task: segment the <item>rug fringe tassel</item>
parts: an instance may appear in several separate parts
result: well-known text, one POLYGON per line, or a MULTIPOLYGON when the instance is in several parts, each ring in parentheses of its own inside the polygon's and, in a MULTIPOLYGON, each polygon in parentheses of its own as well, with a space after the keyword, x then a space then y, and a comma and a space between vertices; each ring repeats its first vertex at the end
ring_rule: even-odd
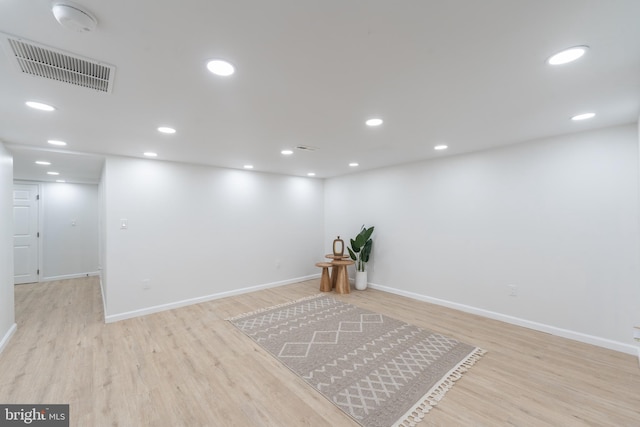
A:
POLYGON ((419 422, 421 422, 428 412, 442 400, 447 392, 451 389, 457 380, 461 378, 464 373, 468 371, 487 351, 477 348, 445 376, 443 380, 432 388, 420 401, 397 422, 392 427, 416 427, 419 422))
POLYGON ((285 307, 299 302, 318 298, 326 295, 326 293, 321 293, 314 295, 305 297, 277 305, 264 308, 251 312, 245 313, 232 317, 224 319, 227 321, 234 321, 246 317, 261 313, 275 309, 285 307))

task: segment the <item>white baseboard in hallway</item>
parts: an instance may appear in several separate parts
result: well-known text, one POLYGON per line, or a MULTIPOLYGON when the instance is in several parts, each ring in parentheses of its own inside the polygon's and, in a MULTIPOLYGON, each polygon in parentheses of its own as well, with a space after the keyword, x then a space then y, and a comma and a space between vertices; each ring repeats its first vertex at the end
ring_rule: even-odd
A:
POLYGON ((17 325, 18 324, 14 323, 12 325, 4 336, 0 342, 0 354, 9 342, 12 336, 13 336, 17 329, 17 325))
POLYGON ((79 278, 94 276, 98 276, 101 274, 97 271, 93 271, 95 272, 74 273, 76 274, 62 275, 56 276, 42 277, 39 282, 43 282, 63 280, 79 278))

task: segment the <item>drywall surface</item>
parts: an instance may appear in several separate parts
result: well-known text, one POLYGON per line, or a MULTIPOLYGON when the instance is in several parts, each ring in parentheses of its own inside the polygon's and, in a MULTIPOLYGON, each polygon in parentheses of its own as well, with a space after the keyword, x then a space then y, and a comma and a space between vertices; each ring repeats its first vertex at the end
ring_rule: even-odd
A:
POLYGON ((15 328, 14 295, 14 290, 13 277, 14 273, 13 258, 13 157, 1 141, 0 144, 0 352, 8 341, 15 328))
POLYGON ((322 259, 323 239, 323 182, 319 180, 150 160, 111 157, 107 158, 102 183, 105 196, 105 261, 103 266, 107 305, 107 320, 156 310, 152 307, 176 307, 184 301, 196 302, 209 296, 224 295, 243 289, 273 285, 320 273, 314 264, 322 259))
POLYGON ((42 230, 41 238, 42 250, 42 279, 47 280, 68 278, 97 273, 99 252, 98 239, 98 186, 87 184, 57 183, 41 183, 41 204, 42 230))
POLYGON ((325 242, 336 235, 354 236, 362 224, 376 226, 372 259, 369 265, 369 282, 406 295, 418 296, 540 324, 630 346, 632 325, 637 322, 640 311, 639 224, 638 130, 635 124, 524 143, 494 150, 449 157, 330 179, 325 182, 325 242), (333 211, 329 206, 344 206, 340 212, 333 211))

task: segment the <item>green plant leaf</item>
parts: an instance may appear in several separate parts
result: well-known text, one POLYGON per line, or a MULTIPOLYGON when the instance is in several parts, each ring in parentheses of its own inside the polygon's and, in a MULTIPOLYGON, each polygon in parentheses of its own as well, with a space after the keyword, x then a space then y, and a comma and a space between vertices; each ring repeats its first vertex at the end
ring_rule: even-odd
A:
POLYGON ((372 240, 368 240, 364 246, 363 248, 360 256, 362 261, 366 263, 367 261, 368 263, 370 255, 372 248, 372 240))
POLYGON ((360 233, 364 235, 364 240, 369 240, 374 230, 374 226, 373 226, 368 229, 364 229, 363 232, 360 233))
POLYGON ((349 252, 349 254, 352 260, 356 261, 357 259, 356 255, 355 254, 352 250, 351 248, 347 248, 349 252))

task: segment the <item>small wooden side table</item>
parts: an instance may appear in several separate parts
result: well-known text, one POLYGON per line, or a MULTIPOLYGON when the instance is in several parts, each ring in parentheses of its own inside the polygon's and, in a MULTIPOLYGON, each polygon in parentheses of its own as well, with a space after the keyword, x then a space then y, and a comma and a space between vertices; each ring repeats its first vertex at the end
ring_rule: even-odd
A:
MULTIPOLYGON (((325 257, 332 260, 332 266, 335 268, 332 268, 331 273, 331 278, 332 288, 336 287, 337 280, 338 278, 338 274, 337 274, 339 270, 335 263, 337 261, 347 260, 349 257, 349 255, 345 255, 339 256, 332 254, 326 254, 325 257)), ((346 269, 345 267, 345 271, 346 273, 346 269)))
POLYGON ((346 294, 350 293, 350 286, 347 269, 347 265, 353 265, 355 261, 349 260, 334 260, 332 263, 334 271, 336 277, 335 292, 339 294, 346 294))
POLYGON ((332 283, 329 275, 328 268, 333 267, 331 263, 327 262, 321 262, 314 264, 318 267, 322 268, 321 280, 320 285, 320 292, 332 292, 332 283))

